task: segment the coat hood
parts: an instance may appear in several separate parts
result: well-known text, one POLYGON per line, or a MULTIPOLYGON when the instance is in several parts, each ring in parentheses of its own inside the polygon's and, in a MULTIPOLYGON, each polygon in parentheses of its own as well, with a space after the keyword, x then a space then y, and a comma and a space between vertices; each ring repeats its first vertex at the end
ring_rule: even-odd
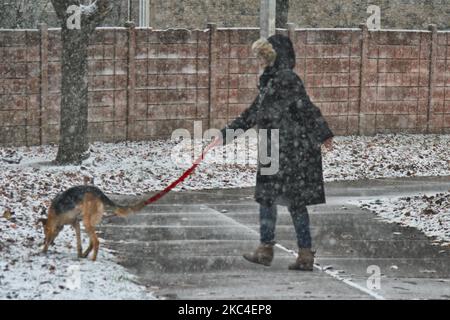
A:
POLYGON ((278 34, 272 36, 267 39, 271 44, 277 55, 275 62, 272 66, 267 66, 264 71, 262 75, 260 76, 259 87, 265 87, 269 81, 274 76, 277 71, 284 69, 294 69, 296 62, 296 57, 292 42, 291 42, 290 38, 283 35, 278 34))
POLYGON ((289 37, 280 34, 276 34, 268 38, 268 43, 269 41, 276 52, 277 56, 273 66, 274 69, 278 70, 287 68, 294 69, 296 62, 296 57, 292 42, 289 37))

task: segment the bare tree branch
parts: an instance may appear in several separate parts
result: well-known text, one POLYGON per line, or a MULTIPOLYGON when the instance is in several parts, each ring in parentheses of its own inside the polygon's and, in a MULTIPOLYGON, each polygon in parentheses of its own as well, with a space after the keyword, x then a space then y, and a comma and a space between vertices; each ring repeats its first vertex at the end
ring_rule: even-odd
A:
POLYGON ((64 27, 65 22, 69 15, 67 12, 68 8, 73 5, 79 6, 81 9, 81 13, 82 29, 89 32, 96 28, 112 10, 112 0, 96 0, 92 3, 88 5, 82 5, 79 0, 51 0, 56 13, 62 24, 64 27))
POLYGON ((109 0, 97 0, 87 6, 82 6, 82 25, 87 28, 91 31, 97 27, 105 18, 112 10, 112 2, 109 0))
POLYGON ((60 20, 62 22, 66 20, 67 14, 67 8, 72 5, 75 5, 80 6, 80 1, 78 0, 51 0, 53 6, 57 16, 60 20))

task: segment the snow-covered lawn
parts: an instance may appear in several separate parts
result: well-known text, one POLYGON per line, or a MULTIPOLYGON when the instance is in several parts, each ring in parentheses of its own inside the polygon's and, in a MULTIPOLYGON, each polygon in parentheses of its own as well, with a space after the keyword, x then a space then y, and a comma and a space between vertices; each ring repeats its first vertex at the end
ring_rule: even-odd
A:
MULTIPOLYGON (((25 299, 29 300, 46 299, 71 299, 82 300, 87 299, 91 300, 104 299, 155 299, 148 289, 137 284, 136 278, 115 262, 115 256, 104 247, 100 247, 98 261, 94 262, 84 259, 77 259, 73 245, 74 236, 68 236, 71 232, 65 231, 58 237, 56 248, 52 248, 47 256, 40 255, 41 235, 31 228, 28 232, 9 232, 13 224, 1 223, 2 232, 6 231, 7 235, 2 236, 2 248, 0 254, 0 299, 25 299), (19 238, 28 235, 25 239, 19 238)), ((17 223, 18 228, 25 229, 24 224, 17 223)))
MULTIPOLYGON (((168 140, 160 141, 110 144, 96 143, 91 146, 91 157, 80 166, 55 167, 49 164, 56 156, 57 147, 53 146, 9 148, 0 148, 0 298, 134 298, 151 297, 146 289, 134 284, 132 276, 115 263, 114 255, 106 251, 104 246, 100 246, 100 255, 97 262, 76 259, 74 232, 69 227, 59 236, 47 257, 39 255, 43 239, 42 228, 37 222, 54 196, 69 187, 82 184, 86 176, 108 194, 127 195, 141 195, 152 191, 161 190, 178 177, 190 165, 186 155, 176 162, 173 156, 181 145, 184 152, 191 149, 187 146, 168 140), (72 268, 80 268, 81 289, 72 290, 67 288, 66 282, 72 268), (10 161, 21 160, 18 164, 7 163, 1 159, 10 161)), ((450 135, 380 135, 375 137, 336 137, 334 150, 324 155, 324 175, 326 181, 339 180, 374 179, 385 177, 426 176, 450 175, 450 135)), ((224 153, 233 154, 233 145, 213 150, 193 175, 176 189, 226 188, 254 186, 256 170, 256 141, 252 140, 249 147, 249 164, 221 160, 219 155, 224 153)), ((440 220, 433 215, 422 215, 434 228, 441 223, 448 225, 448 220, 440 220)), ((387 218, 391 220, 397 219, 394 213, 387 218)), ((409 223, 414 220, 404 219, 403 223, 409 223)), ((246 149, 241 146, 238 153, 246 149)))
POLYGON ((434 243, 450 247, 450 188, 449 192, 436 194, 431 196, 423 195, 413 196, 371 201, 359 201, 361 207, 371 210, 388 222, 393 223, 398 223, 407 226, 414 227, 420 230, 428 236, 434 238, 434 243))
POLYGON ((336 139, 336 147, 334 151, 325 155, 324 160, 324 175, 326 181, 337 180, 349 180, 372 179, 394 177, 425 176, 450 176, 450 135, 378 135, 374 137, 340 137, 336 139))

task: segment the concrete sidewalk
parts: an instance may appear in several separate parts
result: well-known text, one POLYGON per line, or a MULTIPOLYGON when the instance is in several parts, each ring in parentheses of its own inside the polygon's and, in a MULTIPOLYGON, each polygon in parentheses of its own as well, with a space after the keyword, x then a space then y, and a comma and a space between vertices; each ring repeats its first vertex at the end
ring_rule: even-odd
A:
POLYGON ((115 219, 100 227, 107 246, 117 251, 122 264, 138 275, 144 285, 153 287, 156 297, 172 299, 450 299, 450 249, 434 246, 420 231, 382 222, 373 214, 348 203, 349 200, 382 198, 423 193, 432 194, 450 190, 450 177, 387 179, 347 182, 334 182, 326 184, 327 204, 310 207, 313 244, 317 252, 317 265, 314 272, 296 272, 287 270, 287 266, 295 257, 285 249, 295 250, 295 233, 286 207, 279 207, 276 239, 280 245, 276 250, 276 257, 271 267, 263 267, 246 262, 242 257, 242 252, 251 251, 259 244, 258 205, 253 199, 253 188, 180 192, 172 192, 155 204, 148 207, 143 213, 124 219, 115 219), (380 289, 372 290, 367 287, 367 281, 372 274, 367 272, 370 266, 377 268, 381 271, 380 289))

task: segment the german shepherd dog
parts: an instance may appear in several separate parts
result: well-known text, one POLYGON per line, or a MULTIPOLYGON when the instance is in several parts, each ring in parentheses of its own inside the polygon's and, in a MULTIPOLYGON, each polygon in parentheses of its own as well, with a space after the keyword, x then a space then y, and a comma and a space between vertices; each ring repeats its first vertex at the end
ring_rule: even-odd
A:
POLYGON ((47 219, 40 219, 44 227, 45 240, 44 245, 43 252, 47 253, 49 245, 53 244, 56 237, 65 225, 71 225, 75 228, 77 243, 78 258, 86 258, 94 248, 92 260, 95 261, 97 257, 99 246, 99 241, 96 234, 95 227, 101 220, 105 210, 111 210, 117 216, 124 217, 139 211, 145 206, 144 201, 132 206, 123 206, 117 205, 104 194, 98 187, 85 185, 73 187, 57 195, 52 201, 48 211, 48 215, 47 219), (90 239, 89 247, 83 254, 82 250, 80 228, 80 221, 82 220, 86 231, 90 239))

